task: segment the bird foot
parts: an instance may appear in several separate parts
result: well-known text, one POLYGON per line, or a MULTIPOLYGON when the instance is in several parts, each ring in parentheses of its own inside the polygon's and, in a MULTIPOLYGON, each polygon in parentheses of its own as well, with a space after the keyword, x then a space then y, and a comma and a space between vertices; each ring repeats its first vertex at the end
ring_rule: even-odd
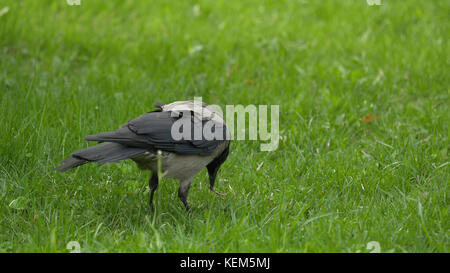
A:
POLYGON ((223 200, 225 195, 226 197, 226 193, 222 193, 217 191, 212 187, 210 187, 211 192, 212 191, 219 196, 222 197, 223 200))

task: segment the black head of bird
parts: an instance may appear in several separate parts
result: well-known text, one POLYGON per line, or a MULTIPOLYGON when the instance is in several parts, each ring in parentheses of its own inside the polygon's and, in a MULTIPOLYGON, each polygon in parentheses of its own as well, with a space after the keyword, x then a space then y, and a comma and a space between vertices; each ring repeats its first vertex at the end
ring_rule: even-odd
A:
POLYGON ((150 170, 151 174, 149 179, 150 195, 149 201, 152 207, 154 193, 157 188, 161 174, 165 177, 178 179, 180 183, 178 191, 178 196, 188 211, 189 209, 187 198, 189 189, 195 175, 206 167, 209 175, 210 189, 217 194, 222 195, 214 189, 215 181, 219 169, 229 155, 230 134, 220 113, 206 104, 192 101, 178 101, 166 105, 159 103, 155 105, 158 109, 131 120, 115 131, 86 136, 85 141, 95 141, 101 144, 73 152, 70 157, 62 161, 62 165, 55 169, 63 172, 90 162, 107 163, 130 159, 136 162, 139 168, 145 170, 150 170), (210 131, 214 133, 214 137, 206 135, 202 129, 200 137, 195 135, 196 128, 203 128, 208 122, 210 131), (183 129, 183 137, 174 136, 174 132, 180 134, 179 123, 183 129))

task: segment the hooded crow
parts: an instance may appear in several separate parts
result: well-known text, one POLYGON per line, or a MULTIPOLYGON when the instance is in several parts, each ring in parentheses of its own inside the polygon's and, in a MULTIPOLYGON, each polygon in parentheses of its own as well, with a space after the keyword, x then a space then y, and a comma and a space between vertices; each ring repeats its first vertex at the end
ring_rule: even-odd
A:
POLYGON ((180 183, 178 191, 178 195, 188 212, 190 208, 187 201, 188 192, 193 179, 196 174, 206 167, 209 175, 210 189, 218 195, 223 195, 214 189, 216 176, 220 167, 228 157, 230 140, 230 134, 220 113, 205 103, 190 101, 178 101, 166 105, 159 103, 154 105, 159 109, 147 113, 129 121, 115 131, 86 136, 85 141, 99 141, 99 145, 73 152, 70 157, 62 161, 62 165, 54 169, 63 172, 90 162, 107 163, 130 159, 136 162, 139 168, 145 170, 150 170, 151 174, 149 180, 150 194, 149 201, 153 208, 153 196, 159 181, 158 168, 165 177, 178 179, 180 183), (177 136, 182 133, 182 137, 177 136))

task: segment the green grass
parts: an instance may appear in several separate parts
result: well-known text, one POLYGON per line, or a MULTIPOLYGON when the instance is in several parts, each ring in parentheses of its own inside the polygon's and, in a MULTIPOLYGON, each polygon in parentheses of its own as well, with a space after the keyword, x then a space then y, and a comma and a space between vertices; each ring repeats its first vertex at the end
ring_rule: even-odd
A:
POLYGON ((67 252, 66 243, 78 240, 83 252, 366 252, 367 242, 378 241, 383 252, 449 252, 449 128, 449 1, 382 1, 383 6, 370 6, 364 1, 110 1, 81 0, 81 6, 69 6, 63 1, 33 1, 5 0, 0 2, 0 8, 9 7, 0 19, 0 252, 67 252), (155 213, 148 206, 148 172, 140 172, 132 162, 99 166, 91 164, 61 175, 51 170, 73 151, 88 146, 82 139, 86 135, 114 129, 130 119, 152 109, 154 103, 189 99, 201 95, 206 103, 221 104, 280 104, 280 126, 282 138, 279 149, 273 152, 259 152, 259 141, 233 141, 229 158, 220 171, 217 189, 228 193, 224 201, 209 191, 206 170, 196 176, 189 197, 193 213, 187 215, 176 194, 178 182, 165 179, 155 194, 155 213), (370 114, 377 116, 365 123, 370 114))

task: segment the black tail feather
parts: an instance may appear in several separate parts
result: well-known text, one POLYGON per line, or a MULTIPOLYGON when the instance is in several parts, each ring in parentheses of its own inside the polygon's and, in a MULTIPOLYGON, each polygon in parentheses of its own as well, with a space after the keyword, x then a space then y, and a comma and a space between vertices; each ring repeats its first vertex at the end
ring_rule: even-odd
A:
POLYGON ((88 161, 82 159, 74 158, 76 157, 71 157, 66 159, 61 162, 62 164, 56 168, 53 169, 56 171, 65 172, 71 169, 82 165, 88 162, 88 161))
POLYGON ((59 171, 64 172, 68 170, 82 165, 89 162, 96 162, 101 163, 114 162, 122 160, 131 158, 137 156, 146 152, 146 150, 141 148, 128 147, 117 143, 106 143, 80 150, 72 153, 71 157, 66 159, 62 161, 62 165, 54 169, 59 171))

